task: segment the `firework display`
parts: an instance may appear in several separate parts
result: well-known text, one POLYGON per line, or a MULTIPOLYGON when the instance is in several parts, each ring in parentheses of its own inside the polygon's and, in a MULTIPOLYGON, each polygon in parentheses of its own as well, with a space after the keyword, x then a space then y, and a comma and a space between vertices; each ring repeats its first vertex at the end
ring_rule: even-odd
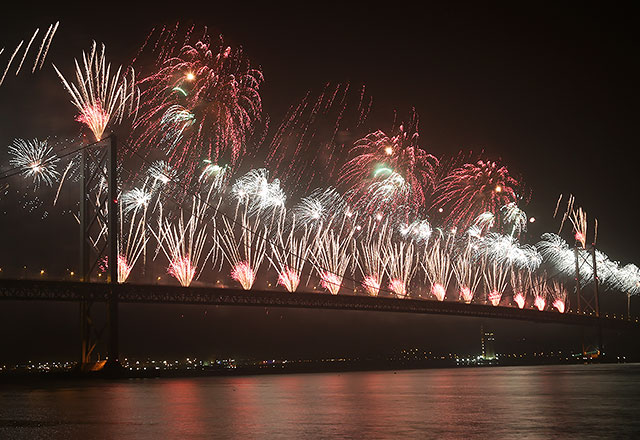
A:
POLYGON ((12 145, 7 149, 11 157, 9 161, 10 164, 22 170, 22 173, 25 177, 32 178, 37 187, 41 183, 51 186, 61 174, 56 170, 59 159, 47 141, 42 141, 35 139, 31 140, 15 139, 12 145))
POLYGON ((128 81, 125 74, 121 74, 121 67, 112 75, 111 64, 106 61, 105 54, 105 45, 99 52, 95 41, 88 55, 83 51, 82 56, 82 67, 75 59, 76 83, 69 83, 54 64, 54 68, 65 88, 71 96, 72 102, 79 112, 76 119, 87 126, 91 131, 97 141, 101 140, 103 134, 109 123, 120 123, 127 112, 131 114, 137 109, 139 101, 139 92, 135 84, 135 72, 131 69, 131 77, 128 81))
MULTIPOLYGON (((99 141, 112 129, 125 141, 118 158, 118 283, 132 282, 161 264, 180 286, 207 285, 239 286, 245 290, 271 288, 293 292, 378 296, 482 304, 569 314, 578 288, 592 287, 640 295, 640 269, 634 264, 622 265, 595 248, 598 224, 571 196, 559 198, 553 215, 560 223, 560 230, 533 237, 533 224, 524 211, 533 209, 522 195, 523 184, 504 164, 482 155, 469 159, 433 156, 421 143, 416 112, 403 124, 368 126, 372 102, 361 87, 326 85, 318 96, 310 92, 288 111, 283 121, 269 130, 262 106, 263 77, 241 50, 192 27, 183 36, 178 27, 152 32, 137 58, 126 67, 113 69, 105 56, 105 46, 96 44, 75 63, 75 80, 69 81, 54 67, 79 114, 77 118, 99 141)), ((16 139, 6 149, 10 168, 5 175, 29 190, 50 191, 52 205, 80 180, 80 154, 69 155, 49 141, 16 139)), ((38 29, 11 51, 0 84, 9 71, 31 64, 32 48, 39 47, 33 70, 42 67, 58 24, 51 25, 41 41, 38 29)), ((105 223, 107 207, 99 204, 108 189, 104 175, 87 196, 101 215, 91 243, 96 247, 109 231, 105 223)), ((66 206, 79 219, 77 204, 66 206)))
POLYGON ((261 119, 262 108, 260 89, 263 79, 261 71, 253 68, 241 49, 228 46, 221 40, 212 39, 205 31, 198 39, 193 29, 189 30, 182 45, 175 45, 180 38, 173 30, 164 29, 157 39, 168 43, 155 46, 153 67, 143 66, 143 75, 138 83, 143 90, 141 96, 141 115, 134 125, 133 145, 135 149, 149 154, 149 145, 164 152, 170 165, 181 169, 188 180, 195 176, 202 160, 235 166, 245 151, 257 124, 261 119))

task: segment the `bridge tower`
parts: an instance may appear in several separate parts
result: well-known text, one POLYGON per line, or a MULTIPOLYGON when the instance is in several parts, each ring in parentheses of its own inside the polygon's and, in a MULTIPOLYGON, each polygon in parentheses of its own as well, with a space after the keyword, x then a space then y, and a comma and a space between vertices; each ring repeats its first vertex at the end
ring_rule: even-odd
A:
MULTIPOLYGON (((575 258, 575 287, 577 307, 577 312, 581 314, 593 315, 600 318, 599 305, 599 281, 597 269, 596 248, 594 242, 583 251, 577 241, 574 248, 575 258), (584 275, 588 275, 591 268, 592 281, 591 286, 587 285, 583 288, 581 284, 584 275)), ((590 337, 585 334, 585 330, 583 327, 582 338, 582 350, 585 357, 595 358, 602 354, 603 350, 602 327, 598 324, 597 335, 590 337)))
MULTIPOLYGON (((118 282, 118 249, 117 164, 117 143, 115 135, 111 135, 84 148, 81 153, 80 234, 80 274, 83 282, 104 282, 114 284, 118 282)), ((80 308, 81 354, 80 361, 81 369, 86 370, 101 368, 105 363, 95 363, 96 348, 103 339, 105 327, 108 331, 107 340, 108 366, 119 366, 118 341, 118 299, 115 289, 110 289, 107 300, 106 313, 106 324, 101 329, 94 318, 94 304, 90 301, 81 301, 80 308)))

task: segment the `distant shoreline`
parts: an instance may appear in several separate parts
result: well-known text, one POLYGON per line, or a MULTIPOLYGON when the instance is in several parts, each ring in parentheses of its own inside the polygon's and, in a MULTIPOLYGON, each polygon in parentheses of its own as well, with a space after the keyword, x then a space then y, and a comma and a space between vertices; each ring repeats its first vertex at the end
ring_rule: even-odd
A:
POLYGON ((30 384, 44 382, 75 380, 100 380, 209 377, 230 377, 264 375, 336 373, 366 371, 395 371, 458 368, 479 368, 521 366, 556 365, 601 364, 630 364, 635 363, 639 360, 630 360, 622 361, 607 358, 598 360, 577 360, 543 359, 539 362, 510 362, 488 363, 477 365, 459 364, 448 359, 440 362, 431 361, 401 362, 369 361, 319 362, 281 364, 273 365, 240 366, 235 368, 213 367, 201 367, 173 369, 131 369, 122 367, 114 370, 91 372, 81 372, 77 370, 44 372, 16 371, 6 371, 0 372, 0 383, 7 384, 30 384))

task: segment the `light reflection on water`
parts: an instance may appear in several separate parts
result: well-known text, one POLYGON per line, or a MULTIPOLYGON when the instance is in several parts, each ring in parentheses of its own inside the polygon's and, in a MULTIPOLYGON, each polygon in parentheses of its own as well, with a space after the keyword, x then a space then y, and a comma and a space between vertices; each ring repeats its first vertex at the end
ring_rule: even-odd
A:
POLYGON ((378 372, 367 372, 169 379, 126 380, 110 382, 76 382, 35 386, 4 386, 0 390, 0 439, 82 439, 87 438, 106 439, 259 438, 435 438, 448 439, 471 438, 567 439, 608 438, 640 438, 640 365, 576 365, 556 366, 451 369, 378 372))

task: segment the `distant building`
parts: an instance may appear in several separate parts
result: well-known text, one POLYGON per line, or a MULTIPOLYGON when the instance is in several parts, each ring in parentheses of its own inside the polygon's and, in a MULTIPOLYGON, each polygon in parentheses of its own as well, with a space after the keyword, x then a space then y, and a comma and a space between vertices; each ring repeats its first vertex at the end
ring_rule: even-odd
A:
POLYGON ((493 332, 485 332, 483 327, 481 324, 481 348, 482 358, 485 360, 495 360, 496 356, 495 347, 495 337, 493 332))

